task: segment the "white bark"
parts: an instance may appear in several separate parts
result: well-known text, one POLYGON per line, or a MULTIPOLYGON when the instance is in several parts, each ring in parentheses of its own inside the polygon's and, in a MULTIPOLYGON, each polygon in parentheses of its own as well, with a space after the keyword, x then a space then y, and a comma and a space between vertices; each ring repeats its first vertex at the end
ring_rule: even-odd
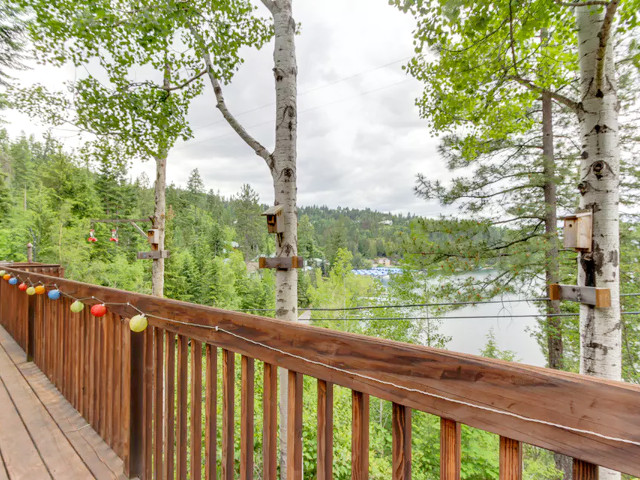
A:
MULTIPOLYGON (((276 257, 292 257, 297 255, 297 80, 297 69, 295 49, 295 35, 296 25, 292 15, 292 0, 261 0, 273 15, 274 29, 274 71, 276 95, 276 110, 275 149, 270 154, 265 147, 247 132, 232 114, 225 103, 220 83, 214 74, 213 61, 209 52, 205 50, 203 56, 209 78, 216 97, 216 106, 233 129, 257 155, 264 159, 271 173, 274 189, 274 205, 283 205, 284 231, 276 237, 276 257)), ((298 273, 296 269, 276 270, 276 317, 283 320, 292 321, 297 320, 297 285, 298 273)), ((286 462, 287 374, 280 372, 280 469, 282 478, 286 478, 286 462)), ((195 27, 190 26, 191 32, 201 45, 206 45, 195 27)))
MULTIPOLYGON (((619 294, 619 198, 620 166, 618 136, 618 114, 617 85, 610 27, 615 9, 615 1, 607 8, 597 6, 576 8, 578 36, 582 106, 580 116, 580 130, 583 153, 580 167, 581 181, 579 187, 581 194, 580 207, 593 210, 593 241, 592 252, 580 254, 578 265, 578 285, 603 287, 611 289, 612 307, 599 309, 585 305, 581 305, 580 316, 581 342, 581 373, 616 380, 621 380, 621 324, 619 294)), ((619 474, 601 468, 600 479, 620 478, 619 474)))
MULTIPOLYGON (((289 257, 297 255, 297 171, 296 163, 297 153, 297 68, 295 50, 295 23, 292 16, 292 0, 278 0, 267 4, 273 14, 275 38, 274 55, 274 71, 276 94, 276 139, 271 168, 275 197, 275 205, 283 205, 284 231, 276 240, 276 256, 289 257)), ((277 318, 289 321, 297 321, 297 283, 298 273, 296 269, 276 270, 276 312, 277 318)), ((281 391, 280 398, 281 421, 280 430, 281 477, 286 479, 286 440, 287 382, 282 380, 285 375, 281 375, 281 391)))
MULTIPOLYGON (((155 205, 154 209, 153 228, 158 229, 159 237, 158 250, 164 251, 166 216, 166 157, 156 157, 155 205)), ((163 297, 164 283, 165 259, 161 258, 152 260, 152 294, 159 297, 163 297)))

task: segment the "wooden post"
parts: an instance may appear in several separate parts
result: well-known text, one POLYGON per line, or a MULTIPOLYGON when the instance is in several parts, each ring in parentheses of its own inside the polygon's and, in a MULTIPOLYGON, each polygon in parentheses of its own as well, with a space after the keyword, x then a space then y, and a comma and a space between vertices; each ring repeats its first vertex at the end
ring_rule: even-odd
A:
POLYGON ((27 332, 26 353, 27 361, 32 362, 34 361, 35 339, 35 312, 36 304, 35 306, 36 297, 31 294, 28 298, 27 327, 27 332))
POLYGON ((500 436, 500 449, 499 466, 500 470, 499 475, 500 480, 522 480, 522 446, 520 442, 512 439, 500 436))
POLYGON ((583 461, 578 459, 574 459, 573 464, 573 480, 597 480, 598 476, 598 467, 588 462, 583 461))
POLYGON ((393 402, 392 409, 392 424, 393 428, 392 435, 392 475, 394 480, 411 480, 411 417, 412 413, 410 408, 393 402))
POLYGON ((352 476, 352 480, 364 480, 369 479, 369 395, 358 391, 352 391, 352 476))
POLYGON ((132 332, 127 332, 130 337, 130 370, 129 385, 124 387, 130 390, 129 401, 130 414, 129 417, 129 428, 128 457, 125 462, 125 474, 130 478, 137 477, 144 480, 144 379, 145 365, 144 361, 145 341, 145 336, 132 332))
POLYGON ((29 242, 27 245, 27 259, 28 263, 33 263, 33 244, 29 242))
POLYGON ((440 463, 440 478, 443 480, 460 480, 461 440, 461 427, 459 423, 449 419, 441 418, 441 440, 440 463))

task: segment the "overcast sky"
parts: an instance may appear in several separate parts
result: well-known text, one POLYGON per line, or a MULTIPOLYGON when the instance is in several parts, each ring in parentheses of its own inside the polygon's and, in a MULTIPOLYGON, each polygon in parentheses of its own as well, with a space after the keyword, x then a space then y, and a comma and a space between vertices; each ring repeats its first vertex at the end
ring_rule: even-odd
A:
MULTIPOLYGON (((297 39, 298 82, 299 100, 298 177, 299 205, 320 205, 365 208, 430 216, 440 213, 440 206, 416 198, 412 192, 417 172, 428 173, 434 177, 444 176, 443 163, 436 152, 437 140, 430 136, 426 120, 420 120, 414 101, 421 91, 421 85, 402 71, 402 66, 412 54, 412 19, 388 5, 387 0, 295 0, 294 17, 303 27, 297 39)), ((207 187, 228 195, 238 192, 243 183, 249 183, 258 191, 262 202, 273 203, 273 192, 270 176, 263 160, 241 141, 220 116, 209 88, 204 96, 196 99, 189 115, 195 138, 177 145, 169 154, 168 182, 185 186, 190 170, 198 167, 207 187)), ((224 91, 228 106, 254 136, 269 148, 273 147, 274 82, 272 74, 273 45, 269 44, 259 51, 247 49, 244 53, 245 63, 224 91)), ((18 74, 21 84, 40 82, 51 88, 61 88, 64 80, 72 80, 77 73, 73 68, 57 69, 40 67, 18 74)), ((7 116, 9 134, 42 133, 46 127, 13 112, 7 116)), ((69 129, 57 129, 52 132, 73 148, 78 138, 69 129)), ((154 164, 137 164, 132 165, 132 175, 137 176, 144 171, 153 179, 154 164)))

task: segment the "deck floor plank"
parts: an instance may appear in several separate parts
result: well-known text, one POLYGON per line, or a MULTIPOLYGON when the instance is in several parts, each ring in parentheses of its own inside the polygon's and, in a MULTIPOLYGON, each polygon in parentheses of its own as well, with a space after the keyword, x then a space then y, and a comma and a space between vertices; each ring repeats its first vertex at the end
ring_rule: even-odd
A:
POLYGON ((0 480, 8 479, 35 478, 60 478, 81 479, 85 478, 108 479, 124 479, 122 461, 50 382, 34 363, 26 362, 26 355, 5 330, 0 326, 0 401, 0 448, 1 460, 7 466, 0 465, 0 480), (1 437, 10 434, 10 443, 1 437))
POLYGON ((26 428, 13 404, 12 400, 7 392, 4 382, 0 382, 0 419, 0 448, 5 466, 11 478, 52 478, 32 441, 26 428))

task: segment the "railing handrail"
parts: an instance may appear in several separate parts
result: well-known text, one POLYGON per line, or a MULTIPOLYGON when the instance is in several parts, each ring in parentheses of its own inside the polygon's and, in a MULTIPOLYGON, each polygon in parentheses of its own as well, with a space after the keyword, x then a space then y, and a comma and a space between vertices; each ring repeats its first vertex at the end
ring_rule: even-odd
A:
POLYGON ((150 325, 275 365, 403 405, 583 460, 634 475, 640 475, 640 386, 432 348, 304 325, 83 283, 2 266, 6 270, 36 282, 57 286, 66 294, 76 297, 96 297, 96 301, 119 304, 108 307, 125 318, 137 313, 133 306, 148 315, 150 325))

